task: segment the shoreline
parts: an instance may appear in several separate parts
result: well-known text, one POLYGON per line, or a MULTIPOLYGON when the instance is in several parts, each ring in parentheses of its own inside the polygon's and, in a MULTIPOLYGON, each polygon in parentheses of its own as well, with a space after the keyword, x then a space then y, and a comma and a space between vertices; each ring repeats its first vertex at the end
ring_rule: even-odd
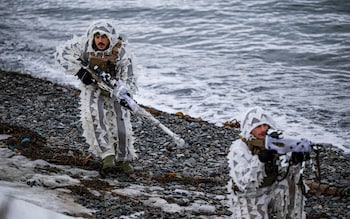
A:
MULTIPOLYGON (((228 170, 226 156, 232 141, 238 138, 238 130, 227 126, 219 127, 202 120, 182 115, 164 113, 155 109, 151 109, 153 115, 173 131, 181 136, 189 144, 183 148, 179 148, 160 130, 151 126, 146 122, 134 117, 132 122, 136 139, 135 145, 139 158, 135 163, 135 168, 138 173, 135 181, 140 184, 147 183, 151 185, 164 185, 176 188, 205 192, 215 204, 216 212, 195 213, 194 215, 229 216, 226 208, 214 196, 224 196, 226 192, 224 186, 228 179, 228 170), (193 184, 200 183, 193 189, 193 184)), ((47 145, 53 148, 71 148, 84 150, 88 147, 81 136, 82 130, 79 120, 78 99, 79 91, 73 88, 67 87, 20 73, 1 71, 0 76, 2 103, 0 109, 0 122, 12 123, 30 130, 45 137, 47 145)), ((326 153, 321 154, 322 158, 321 170, 324 178, 320 182, 335 187, 342 187, 350 186, 350 172, 347 168, 350 164, 350 156, 341 152, 338 148, 328 148, 326 153)), ((327 194, 318 194, 320 191, 316 191, 308 197, 306 210, 309 215, 322 213, 324 217, 338 215, 342 218, 350 217, 350 198, 327 194)), ((150 218, 160 212, 170 217, 176 217, 158 209, 151 209, 148 213, 150 218)), ((118 200, 117 203, 132 209, 132 201, 118 200)), ((314 180, 313 172, 307 171, 305 180, 314 180)), ((176 194, 169 197, 180 199, 184 201, 183 195, 176 194)), ((118 179, 125 182, 131 179, 122 178, 118 179)), ((100 207, 100 213, 108 211, 100 207)), ((135 208, 144 208, 143 204, 135 208)))

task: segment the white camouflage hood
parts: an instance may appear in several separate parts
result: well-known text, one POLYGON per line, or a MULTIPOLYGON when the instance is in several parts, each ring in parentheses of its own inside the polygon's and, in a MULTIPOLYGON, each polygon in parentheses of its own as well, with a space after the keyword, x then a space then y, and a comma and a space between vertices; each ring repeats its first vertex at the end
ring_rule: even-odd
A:
POLYGON ((88 45, 87 52, 96 52, 96 53, 100 52, 107 53, 107 54, 111 52, 114 46, 118 41, 119 34, 112 24, 104 20, 100 20, 91 24, 87 31, 86 36, 88 41, 88 45), (92 48, 94 36, 97 32, 103 35, 105 34, 108 38, 110 42, 109 48, 106 50, 102 51, 98 51, 92 48))
POLYGON ((260 107, 254 107, 247 111, 241 123, 241 131, 240 135, 244 138, 248 140, 255 138, 250 134, 252 130, 260 125, 265 124, 269 125, 270 127, 275 129, 276 127, 275 121, 260 107))

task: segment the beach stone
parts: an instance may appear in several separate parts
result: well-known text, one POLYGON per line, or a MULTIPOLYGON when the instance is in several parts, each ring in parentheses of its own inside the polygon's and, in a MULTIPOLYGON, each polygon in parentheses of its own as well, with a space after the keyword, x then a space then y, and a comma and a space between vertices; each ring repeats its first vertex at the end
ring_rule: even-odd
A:
MULTIPOLYGON (((62 188, 71 191, 77 202, 96 211, 87 218, 121 218, 128 215, 139 215, 139 218, 229 218, 230 212, 225 204, 226 190, 226 184, 229 178, 228 173, 227 156, 231 143, 238 138, 239 129, 223 126, 219 126, 189 116, 185 116, 181 113, 171 114, 160 111, 150 106, 141 106, 149 111, 162 123, 182 137, 186 143, 183 147, 178 147, 168 135, 164 134, 162 130, 134 116, 132 118, 135 140, 135 148, 139 158, 133 162, 135 172, 132 176, 116 175, 104 180, 97 178, 87 180, 79 185, 62 188), (127 188, 131 185, 146 187, 145 192, 154 194, 171 204, 182 206, 190 206, 194 204, 203 204, 207 207, 177 212, 170 212, 150 204, 147 197, 119 196, 111 191, 121 188, 127 188)), ((0 94, 2 102, 0 109, 0 131, 5 132, 12 132, 14 136, 3 144, 11 144, 17 146, 23 138, 30 136, 35 144, 27 145, 28 149, 21 151, 24 155, 32 159, 43 159, 50 163, 61 165, 70 165, 89 170, 98 170, 101 161, 88 152, 88 146, 82 136, 82 128, 79 119, 79 90, 74 88, 60 85, 24 74, 0 71, 0 94)), ((331 186, 338 191, 337 195, 323 194, 316 190, 312 193, 307 193, 306 210, 309 218, 350 218, 350 156, 331 145, 325 145, 320 152, 321 183, 331 186)), ((304 170, 304 179, 316 182, 315 172, 310 168, 304 170)), ((27 181, 34 186, 39 186, 37 182, 27 181)), ((58 169, 46 169, 48 173, 58 169)), ((73 174, 69 177, 80 177, 73 174)))

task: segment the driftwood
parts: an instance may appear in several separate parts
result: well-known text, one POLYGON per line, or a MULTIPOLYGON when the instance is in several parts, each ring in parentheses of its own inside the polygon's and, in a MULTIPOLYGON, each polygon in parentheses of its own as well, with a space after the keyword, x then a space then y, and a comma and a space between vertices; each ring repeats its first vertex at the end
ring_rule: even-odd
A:
MULTIPOLYGON (((350 187, 348 188, 333 186, 326 184, 324 184, 309 180, 305 180, 304 183, 309 187, 308 194, 313 195, 339 196, 349 196, 350 192, 350 187)), ((185 184, 189 184, 198 185, 201 183, 216 183, 214 184, 223 183, 220 181, 221 180, 214 177, 184 177, 182 176, 178 173, 167 173, 163 174, 159 177, 154 177, 154 179, 159 181, 163 183, 175 181, 184 183, 185 184)))
POLYGON ((324 184, 316 182, 310 180, 306 180, 305 183, 309 188, 308 194, 315 195, 320 195, 339 196, 348 196, 350 192, 350 187, 346 188, 328 185, 329 184, 324 184))

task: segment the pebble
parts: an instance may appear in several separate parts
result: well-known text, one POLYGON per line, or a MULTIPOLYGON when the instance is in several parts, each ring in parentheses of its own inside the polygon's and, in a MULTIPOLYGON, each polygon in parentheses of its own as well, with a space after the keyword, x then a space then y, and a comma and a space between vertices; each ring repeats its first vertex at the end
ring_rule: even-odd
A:
MULTIPOLYGON (((129 178, 118 178, 120 188, 128 186, 131 182, 136 185, 139 180, 140 185, 147 183, 154 186, 155 192, 162 194, 168 203, 175 203, 180 206, 189 206, 196 203, 207 204, 209 206, 191 211, 173 212, 168 212, 161 208, 152 206, 151 204, 130 199, 109 199, 101 197, 89 198, 85 196, 77 196, 76 201, 96 211, 91 218, 119 218, 125 215, 137 215, 142 212, 141 218, 229 218, 230 213, 224 203, 226 192, 225 186, 228 179, 228 169, 226 156, 232 142, 238 138, 239 129, 223 126, 219 126, 181 114, 170 114, 148 107, 158 114, 154 116, 170 129, 174 131, 184 139, 187 144, 183 147, 177 147, 170 137, 165 134, 157 127, 153 127, 147 122, 136 117, 132 117, 134 132, 136 139, 135 148, 139 158, 133 164, 137 175, 129 178)), ((45 80, 18 73, 0 71, 0 94, 2 101, 0 108, 0 122, 12 123, 31 129, 47 139, 47 143, 53 147, 88 148, 82 135, 82 129, 79 120, 78 98, 79 91, 71 87, 62 86, 45 80)), ((329 184, 350 189, 350 156, 330 145, 320 154, 322 175, 321 183, 329 184)), ((310 218, 350 218, 350 200, 349 195, 341 197, 318 194, 308 194, 306 205, 306 211, 310 218)), ((305 179, 315 180, 313 171, 305 170, 305 179)))

